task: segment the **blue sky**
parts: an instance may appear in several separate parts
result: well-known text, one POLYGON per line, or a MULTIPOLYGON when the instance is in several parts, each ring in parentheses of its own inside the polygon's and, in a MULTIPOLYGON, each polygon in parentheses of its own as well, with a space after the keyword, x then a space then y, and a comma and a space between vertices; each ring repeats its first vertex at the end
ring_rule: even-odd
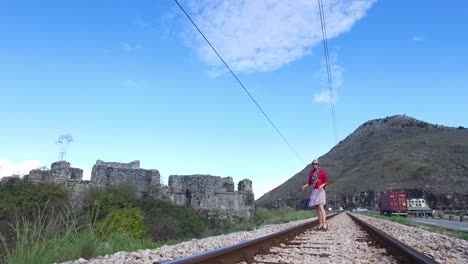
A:
MULTIPOLYGON (((172 0, 146 1, 0 1, 0 177, 17 171, 23 173, 42 164, 48 166, 57 159, 60 145, 54 144, 60 135, 71 134, 75 140, 68 149, 67 160, 75 167, 83 168, 88 176, 96 160, 127 162, 139 159, 143 168, 159 170, 164 180, 172 174, 207 174, 233 177, 235 183, 245 178, 252 179, 256 198, 291 177, 306 166, 288 147, 204 42, 172 0)), ((334 87, 338 140, 344 139, 366 120, 401 114, 436 124, 468 127, 468 60, 467 1, 458 0, 443 4, 433 1, 334 1, 324 1, 324 7, 334 87)), ((307 162, 328 152, 335 144, 327 87, 317 1, 180 1, 296 151, 307 162)))

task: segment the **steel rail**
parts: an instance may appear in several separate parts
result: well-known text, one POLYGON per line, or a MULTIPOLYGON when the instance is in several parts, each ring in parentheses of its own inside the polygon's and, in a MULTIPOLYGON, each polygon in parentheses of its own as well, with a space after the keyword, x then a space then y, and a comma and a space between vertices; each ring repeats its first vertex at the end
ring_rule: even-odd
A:
MULTIPOLYGON (((278 232, 265 235, 249 240, 232 245, 212 250, 202 253, 170 261, 163 263, 168 264, 193 264, 197 263, 210 264, 226 264, 237 263, 243 261, 250 263, 253 262, 254 255, 259 254, 268 254, 271 247, 287 242, 306 230, 318 225, 318 220, 313 220, 278 232)), ((338 214, 332 214, 326 217, 329 219, 338 214)))
POLYGON ((353 220, 365 230, 366 230, 369 235, 374 238, 375 241, 386 248, 387 248, 388 252, 394 256, 398 260, 404 263, 414 263, 429 264, 440 263, 420 252, 416 250, 404 243, 385 233, 374 227, 359 219, 355 216, 351 214, 347 213, 353 220))

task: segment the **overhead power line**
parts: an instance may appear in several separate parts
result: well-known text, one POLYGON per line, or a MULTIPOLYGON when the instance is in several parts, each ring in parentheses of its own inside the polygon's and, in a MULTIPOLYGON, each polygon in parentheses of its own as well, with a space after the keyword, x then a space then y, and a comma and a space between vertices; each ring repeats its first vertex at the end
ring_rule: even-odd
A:
POLYGON ((328 85, 332 115, 332 119, 333 129, 335 140, 335 145, 338 141, 337 131, 336 124, 336 117, 334 100, 333 87, 331 72, 330 61, 329 57, 327 37, 326 30, 325 16, 324 13, 322 0, 318 0, 318 3, 320 16, 322 35, 325 57, 327 74, 328 80, 328 85))
POLYGON ((236 80, 242 88, 244 91, 250 98, 257 107, 283 140, 300 160, 305 164, 306 163, 295 150, 291 145, 273 122, 261 107, 236 75, 218 52, 204 34, 189 15, 178 1, 179 0, 174 0, 179 7, 186 16, 197 30, 211 48, 222 62, 236 80))

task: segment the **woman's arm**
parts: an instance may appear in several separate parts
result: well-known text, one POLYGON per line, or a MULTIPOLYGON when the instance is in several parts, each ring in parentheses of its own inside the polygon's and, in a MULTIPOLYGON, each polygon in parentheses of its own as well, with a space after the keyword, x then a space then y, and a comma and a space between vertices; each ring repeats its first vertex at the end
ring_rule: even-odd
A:
POLYGON ((320 179, 322 183, 318 188, 322 188, 327 185, 328 185, 328 178, 325 170, 322 169, 321 172, 323 172, 319 174, 319 175, 321 179, 320 179))
POLYGON ((308 182, 300 188, 303 190, 304 190, 309 187, 312 183, 312 172, 309 172, 309 175, 308 182))

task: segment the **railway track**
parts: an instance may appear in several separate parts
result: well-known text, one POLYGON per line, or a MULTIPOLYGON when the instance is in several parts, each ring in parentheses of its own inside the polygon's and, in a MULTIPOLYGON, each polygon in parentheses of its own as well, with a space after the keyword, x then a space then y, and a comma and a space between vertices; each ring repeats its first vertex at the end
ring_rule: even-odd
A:
POLYGON ((318 224, 317 220, 312 221, 274 233, 266 235, 253 239, 207 252, 163 263, 171 264, 214 263, 218 264, 239 263, 263 263, 267 264, 290 263, 411 263, 439 263, 432 259, 356 218, 351 215, 343 213, 338 215, 329 215, 328 220, 330 227, 328 231, 314 230, 318 224))

